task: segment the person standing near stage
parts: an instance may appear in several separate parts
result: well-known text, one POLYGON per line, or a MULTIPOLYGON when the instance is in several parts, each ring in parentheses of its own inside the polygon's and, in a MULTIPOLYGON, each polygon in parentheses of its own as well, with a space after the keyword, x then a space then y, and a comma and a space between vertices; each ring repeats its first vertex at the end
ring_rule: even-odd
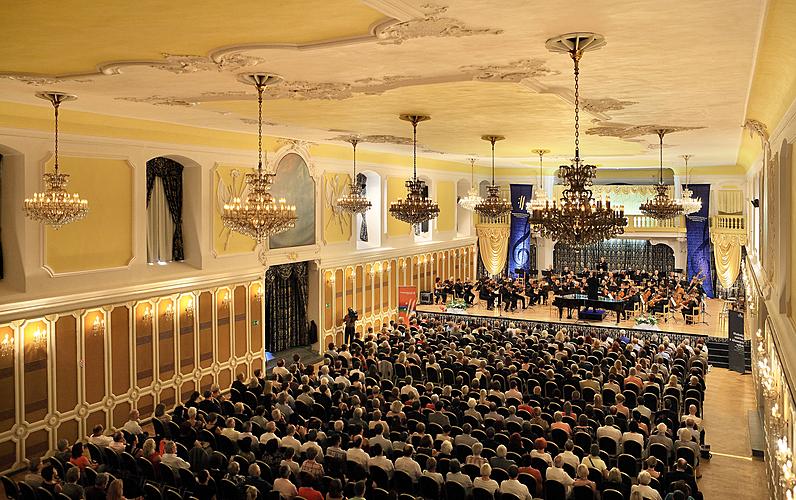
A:
POLYGON ((355 336, 355 324, 358 317, 357 313, 352 308, 348 308, 348 312, 343 319, 344 331, 344 344, 350 345, 351 341, 355 336))

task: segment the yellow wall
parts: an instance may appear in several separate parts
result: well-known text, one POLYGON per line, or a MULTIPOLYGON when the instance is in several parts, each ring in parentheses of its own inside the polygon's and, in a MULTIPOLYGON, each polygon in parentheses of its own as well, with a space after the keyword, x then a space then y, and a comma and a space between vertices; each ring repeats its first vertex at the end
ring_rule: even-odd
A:
POLYGON ((455 184, 451 181, 443 181, 437 183, 437 202, 440 208, 440 213, 437 220, 437 231, 453 231, 456 226, 456 193, 455 184))
MULTIPOLYGON (((393 201, 400 199, 405 199, 406 195, 405 179, 397 177, 387 177, 387 192, 386 207, 393 201)), ((410 230, 409 224, 399 221, 387 213, 387 235, 391 237, 408 235, 410 230)))
MULTIPOLYGON (((793 242, 796 237, 796 202, 793 201, 796 200, 796 175, 791 175, 791 181, 790 190, 791 196, 789 220, 790 221, 791 257, 793 257, 793 242)), ((796 294, 792 290, 790 294, 789 314, 794 325, 796 325, 796 294)), ((791 258, 790 275, 790 284, 796 283, 796 259, 791 258)), ((791 153, 791 165, 789 167, 792 172, 796 165, 796 154, 791 153)), ((783 164, 780 168, 786 167, 783 164)))
POLYGON ((334 208, 337 198, 344 194, 348 193, 349 185, 351 177, 347 174, 338 174, 326 172, 323 178, 323 198, 321 201, 323 209, 322 221, 323 225, 323 240, 327 243, 335 243, 348 241, 351 237, 351 232, 352 216, 346 213, 337 211, 334 208))
POLYGON ((218 255, 223 255, 252 252, 255 248, 255 242, 250 238, 225 228, 220 216, 220 207, 224 206, 219 195, 219 181, 223 182, 228 188, 232 188, 233 171, 237 171, 238 175, 234 185, 236 192, 240 194, 241 186, 245 184, 243 180, 246 173, 253 172, 253 169, 245 167, 227 166, 218 165, 214 168, 213 181, 213 196, 211 200, 213 219, 213 250, 218 255))
MULTIPOLYGON (((769 0, 765 24, 762 31, 746 114, 747 118, 761 121, 767 125, 769 132, 773 132, 796 97, 796 53, 793 49, 793 44, 796 39, 793 28, 796 23, 796 3, 791 0, 769 0)), ((738 159, 739 164, 748 169, 761 152, 759 139, 744 132, 738 159)))
MULTIPOLYGON (((60 273, 119 267, 128 265, 133 256, 132 215, 133 167, 124 160, 93 158, 61 157, 61 170, 70 175, 67 191, 78 194, 89 201, 89 212, 84 220, 54 230, 47 227, 45 239, 45 263, 53 272, 60 273)), ((47 170, 52 171, 53 159, 47 163, 47 170)))
POLYGON ((7 336, 14 341, 16 355, 0 356, 0 382, 7 396, 0 398, 0 470, 4 473, 21 465, 24 459, 44 456, 55 449, 58 438, 65 438, 72 442, 89 433, 92 426, 101 423, 106 429, 122 427, 133 407, 140 411, 142 419, 148 419, 159 402, 171 409, 195 390, 203 391, 215 383, 227 388, 238 372, 247 378, 264 364, 262 317, 261 282, 249 282, 161 297, 156 296, 130 303, 108 304, 86 310, 61 311, 51 315, 0 325, 0 338, 7 336), (33 342, 35 330, 46 331, 46 342, 40 345, 33 342), (104 331, 93 331, 95 317, 104 322, 104 331), (16 406, 15 395, 24 392, 23 404, 16 406))
POLYGON ((343 343, 342 320, 348 307, 353 307, 359 314, 357 332, 367 331, 370 326, 377 332, 381 325, 397 317, 397 291, 399 286, 415 286, 418 292, 432 290, 435 277, 472 279, 476 272, 475 262, 476 246, 470 245, 450 249, 366 262, 354 265, 322 269, 323 287, 320 300, 323 309, 321 325, 321 345, 326 346, 330 342, 343 343))

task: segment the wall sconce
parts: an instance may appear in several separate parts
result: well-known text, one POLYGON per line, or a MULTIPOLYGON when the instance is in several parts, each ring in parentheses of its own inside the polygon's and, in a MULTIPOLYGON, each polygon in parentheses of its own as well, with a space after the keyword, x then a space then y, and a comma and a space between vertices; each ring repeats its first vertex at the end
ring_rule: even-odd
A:
POLYGON ((173 303, 169 302, 163 314, 164 318, 169 321, 172 321, 174 317, 174 312, 173 303))
POLYGON ((407 266, 406 262, 407 261, 403 260, 401 265, 402 269, 405 269, 407 266))
POLYGON ((327 278, 328 283, 332 284, 332 285, 336 282, 336 278, 335 273, 330 273, 328 277, 327 278))
POLYGON ((105 332, 105 320, 100 313, 95 315, 92 325, 92 334, 95 336, 102 336, 105 332))
POLYGON ((0 341, 0 356, 5 357, 12 355, 14 352, 15 344, 13 336, 6 333, 2 341, 0 341))
POLYGON ((254 295, 255 300, 259 303, 261 303, 264 297, 264 291, 262 286, 259 286, 256 291, 254 295))
POLYGON ((152 320, 152 310, 150 306, 147 306, 144 310, 142 314, 141 319, 145 324, 150 324, 152 320))
POLYGON ((221 309, 227 309, 229 306, 230 299, 229 294, 229 292, 224 292, 223 296, 222 297, 220 305, 221 305, 221 309))
POLYGON ((48 333, 46 329, 37 328, 33 335, 33 339, 32 344, 34 348, 39 349, 46 349, 48 336, 48 333))
POLYGON ((352 269, 352 270, 349 277, 351 280, 355 280, 356 278, 356 271, 352 269))
POLYGON ((194 302, 193 298, 190 298, 186 303, 185 310, 186 316, 189 318, 193 318, 194 312, 194 302))

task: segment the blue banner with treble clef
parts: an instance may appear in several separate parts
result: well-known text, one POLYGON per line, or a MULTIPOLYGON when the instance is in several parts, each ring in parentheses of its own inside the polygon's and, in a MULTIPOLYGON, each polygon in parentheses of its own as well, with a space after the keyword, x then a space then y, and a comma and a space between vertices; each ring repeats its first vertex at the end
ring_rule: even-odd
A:
POLYGON ((529 184, 510 184, 510 190, 512 209, 510 233, 508 250, 507 267, 509 276, 514 276, 520 271, 528 272, 535 266, 535 262, 531 262, 532 253, 530 229, 528 223, 528 214, 525 204, 531 200, 533 186, 529 184))

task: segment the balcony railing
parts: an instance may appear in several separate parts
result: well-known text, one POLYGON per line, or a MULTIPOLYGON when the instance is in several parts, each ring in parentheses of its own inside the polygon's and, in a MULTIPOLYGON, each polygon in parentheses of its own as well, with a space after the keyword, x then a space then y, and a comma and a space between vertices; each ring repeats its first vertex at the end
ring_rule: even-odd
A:
POLYGON ((686 229, 684 216, 676 217, 672 219, 660 220, 644 215, 627 215, 628 220, 628 224, 625 230, 626 233, 631 232, 652 232, 675 233, 685 233, 686 229))
POLYGON ((712 231, 726 233, 746 233, 745 220, 745 215, 731 215, 721 214, 710 217, 710 227, 712 231))

